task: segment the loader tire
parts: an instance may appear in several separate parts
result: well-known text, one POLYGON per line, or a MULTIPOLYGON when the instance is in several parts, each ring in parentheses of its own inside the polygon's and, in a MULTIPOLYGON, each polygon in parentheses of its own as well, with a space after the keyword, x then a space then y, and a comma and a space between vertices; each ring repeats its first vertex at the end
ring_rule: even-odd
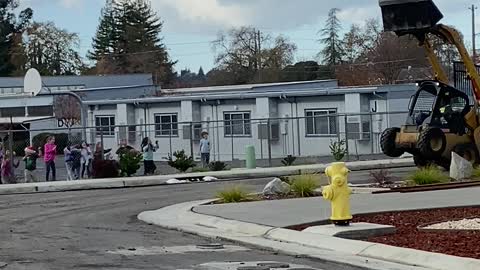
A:
POLYGON ((473 164, 477 164, 479 160, 479 155, 475 145, 473 144, 464 144, 455 146, 453 151, 460 156, 467 160, 473 164))
POLYGON ((442 155, 446 148, 447 143, 445 135, 441 129, 435 128, 427 128, 422 130, 420 134, 418 139, 417 146, 422 156, 427 159, 436 160, 440 159, 442 155))
POLYGON ((400 132, 400 128, 388 128, 382 133, 381 140, 381 146, 382 152, 386 155, 390 157, 399 157, 405 153, 404 149, 398 148, 397 148, 395 140, 396 140, 396 134, 400 132))

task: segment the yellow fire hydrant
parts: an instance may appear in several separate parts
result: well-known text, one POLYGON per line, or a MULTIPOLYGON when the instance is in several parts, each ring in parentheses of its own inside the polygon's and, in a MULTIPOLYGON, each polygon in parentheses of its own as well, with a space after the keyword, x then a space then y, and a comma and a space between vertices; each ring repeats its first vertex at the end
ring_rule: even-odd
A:
POLYGON ((330 219, 335 225, 342 226, 349 226, 352 217, 350 209, 350 198, 352 191, 348 186, 348 175, 350 171, 346 166, 344 162, 338 162, 332 164, 326 168, 325 173, 329 179, 329 185, 324 187, 322 191, 322 194, 325 200, 331 201, 331 215, 330 219))

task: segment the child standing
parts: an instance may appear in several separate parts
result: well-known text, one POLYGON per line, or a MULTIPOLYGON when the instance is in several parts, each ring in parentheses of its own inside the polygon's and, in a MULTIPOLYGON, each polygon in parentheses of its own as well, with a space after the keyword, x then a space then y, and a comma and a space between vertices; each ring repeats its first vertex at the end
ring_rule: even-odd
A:
MULTIPOLYGON (((71 146, 70 145, 64 148, 64 153, 65 165, 67 173, 67 181, 71 181, 74 180, 73 167, 73 155, 71 150, 71 146)), ((47 176, 48 178, 48 173, 47 176)))
POLYGON ((87 178, 90 178, 91 176, 90 168, 92 157, 92 153, 89 145, 85 142, 82 143, 81 154, 81 164, 82 168, 81 173, 81 178, 84 178, 85 174, 86 171, 87 173, 87 178))
POLYGON ((143 153, 144 167, 144 175, 150 175, 155 173, 156 167, 154 163, 153 154, 159 147, 158 145, 158 141, 157 141, 154 147, 151 141, 148 137, 147 137, 142 140, 141 148, 143 153))
POLYGON ((76 145, 72 147, 71 151, 73 160, 72 165, 72 170, 74 179, 76 180, 80 179, 81 161, 82 157, 81 150, 79 145, 76 145))
POLYGON ((201 135, 202 137, 202 139, 200 141, 200 151, 202 164, 203 168, 205 168, 209 165, 210 161, 210 143, 208 139, 208 132, 204 130, 201 135))
MULTIPOLYGON (((11 161, 10 158, 10 151, 6 150, 5 155, 1 164, 1 170, 2 184, 14 184, 16 183, 15 179, 14 168, 18 168, 19 164, 19 160, 15 164, 15 160, 11 161)), ((14 151, 13 156, 15 156, 15 152, 14 151)))
POLYGON ((44 146, 44 159, 46 166, 46 179, 47 183, 49 181, 50 171, 52 172, 52 181, 56 181, 56 176, 55 159, 56 155, 57 147, 55 144, 55 138, 54 136, 50 136, 47 138, 47 142, 44 146))
POLYGON ((28 183, 37 182, 35 177, 34 172, 36 169, 36 162, 39 156, 39 155, 34 149, 32 146, 28 146, 30 147, 25 148, 25 155, 23 159, 25 163, 25 168, 24 172, 25 178, 25 182, 28 183))

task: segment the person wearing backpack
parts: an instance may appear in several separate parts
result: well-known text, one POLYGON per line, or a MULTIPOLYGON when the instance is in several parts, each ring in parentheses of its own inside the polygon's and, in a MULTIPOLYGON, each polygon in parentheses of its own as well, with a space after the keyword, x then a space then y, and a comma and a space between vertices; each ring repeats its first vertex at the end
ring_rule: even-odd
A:
POLYGON ((81 176, 81 166, 82 168, 81 161, 82 157, 81 150, 79 145, 76 145, 71 148, 72 162, 72 175, 74 180, 79 180, 81 176))
POLYGON ((26 147, 24 151, 25 153, 23 160, 25 163, 25 168, 24 172, 25 178, 25 183, 30 183, 37 182, 37 180, 34 174, 34 172, 36 169, 36 162, 39 157, 39 155, 34 149, 32 146, 28 146, 30 147, 26 147))

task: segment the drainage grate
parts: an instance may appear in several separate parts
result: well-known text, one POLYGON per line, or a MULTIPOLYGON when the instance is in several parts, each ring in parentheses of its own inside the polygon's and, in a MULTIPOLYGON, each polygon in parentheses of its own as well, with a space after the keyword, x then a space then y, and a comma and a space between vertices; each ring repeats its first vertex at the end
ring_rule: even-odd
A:
POLYGON ((213 243, 211 244, 200 244, 196 246, 198 249, 215 250, 224 249, 224 245, 223 244, 213 243))
POLYGON ((270 267, 266 266, 260 266, 256 265, 258 266, 245 266, 237 267, 237 270, 270 270, 270 267))
POLYGON ((260 263, 256 264, 259 266, 263 266, 271 268, 289 268, 290 266, 289 264, 283 263, 260 263))

